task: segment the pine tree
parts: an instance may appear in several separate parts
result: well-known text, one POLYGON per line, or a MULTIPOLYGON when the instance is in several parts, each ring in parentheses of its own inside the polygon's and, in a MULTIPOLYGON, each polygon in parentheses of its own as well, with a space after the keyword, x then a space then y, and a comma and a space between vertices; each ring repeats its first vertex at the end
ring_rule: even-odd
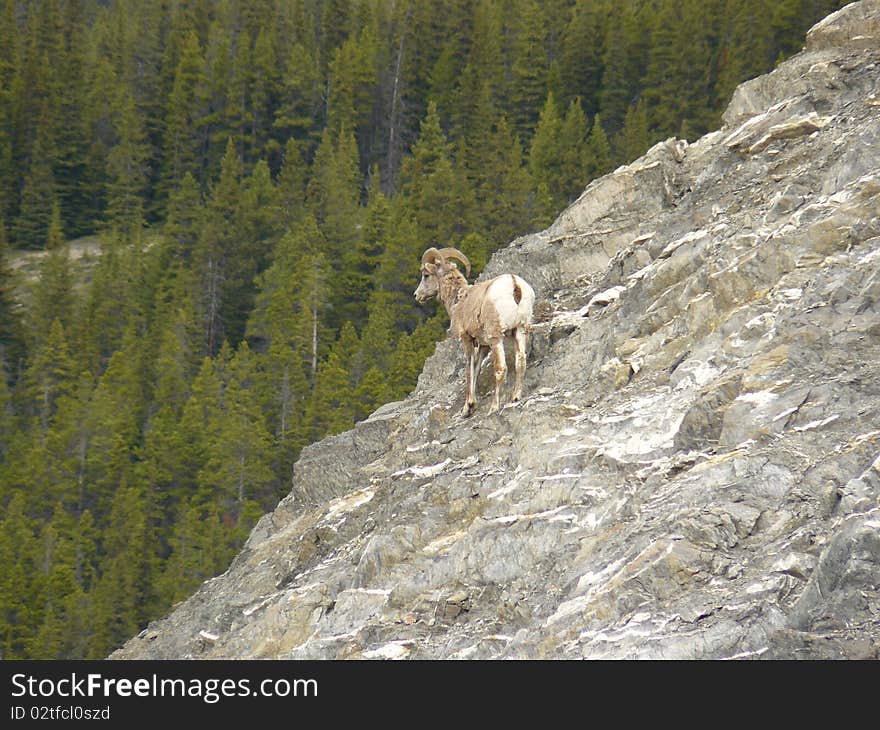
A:
POLYGON ((191 262, 200 231, 204 223, 204 207, 200 190, 191 172, 186 172, 179 185, 171 191, 167 206, 167 216, 164 223, 163 232, 176 260, 179 264, 186 265, 191 262))
POLYGON ((562 124, 555 99, 551 93, 547 97, 531 143, 529 158, 529 168, 535 187, 543 185, 554 204, 555 208, 561 207, 562 201, 558 186, 561 178, 561 170, 562 152, 560 138, 562 124))
POLYGON ((601 120, 598 114, 593 118, 593 123, 587 143, 587 168, 589 179, 600 177, 611 170, 611 148, 601 120))
POLYGON ((391 391, 391 398, 403 398, 413 389, 422 370, 424 360, 434 352, 437 342, 445 338, 447 321, 445 310, 439 312, 418 325, 410 335, 401 338, 392 360, 388 378, 391 391))
POLYGON ((390 366, 392 356, 396 348, 399 332, 396 328, 397 320, 394 293, 380 290, 373 292, 369 305, 369 317, 364 329, 360 351, 360 358, 366 368, 374 366, 385 372, 390 366))
POLYGON ((482 78, 481 72, 469 64, 463 72, 450 115, 451 138, 455 141, 456 158, 470 180, 475 180, 486 163, 487 153, 484 145, 492 132, 493 124, 497 116, 492 98, 492 91, 490 83, 482 78))
POLYGON ((301 153, 301 143, 291 136, 285 144, 281 168, 276 181, 281 227, 285 230, 289 230, 299 222, 304 214, 306 178, 307 169, 301 153))
POLYGON ((257 33, 253 51, 253 75, 250 92, 251 108, 251 123, 249 148, 251 160, 258 160, 276 156, 280 151, 280 147, 271 136, 274 117, 274 109, 280 89, 277 55, 272 32, 263 26, 257 33))
POLYGON ((40 275, 33 292, 33 305, 30 311, 29 330, 32 334, 34 345, 39 345, 49 332, 51 324, 57 320, 61 325, 66 327, 72 324, 75 311, 75 297, 67 247, 64 243, 60 227, 59 208, 57 201, 53 207, 49 233, 45 244, 48 252, 40 267, 40 275))
MULTIPOLYGON (((7 456, 11 451, 13 441, 16 431, 15 414, 13 406, 12 397, 7 381, 7 371, 0 359, 0 465, 4 464, 7 456)), ((2 480, 0 480, 0 494, 2 494, 2 480)))
POLYGON ((622 126, 626 111, 636 96, 638 83, 642 76, 641 62, 640 33, 631 3, 611 3, 611 11, 608 16, 602 58, 603 71, 599 99, 601 116, 606 122, 608 130, 614 133, 622 126))
POLYGON ((585 158, 587 154, 587 122, 579 98, 575 97, 570 103, 565 116, 560 125, 559 131, 561 152, 559 171, 559 178, 557 182, 560 197, 566 204, 572 201, 582 192, 588 181, 588 172, 585 168, 585 158))
POLYGON ((644 82, 645 86, 644 95, 649 115, 649 124, 652 131, 660 138, 672 135, 676 131, 684 113, 681 103, 683 72, 683 59, 677 36, 677 29, 682 24, 680 0, 668 0, 660 4, 652 19, 651 36, 652 40, 644 82))
POLYGON ((227 546, 223 527, 218 509, 212 505, 203 505, 197 500, 189 500, 182 505, 174 522, 173 534, 170 539, 171 554, 165 564, 163 572, 155 584, 165 606, 188 597, 205 580, 217 574, 228 566, 229 561, 233 556, 227 546))
POLYGON ((411 156, 402 163, 400 179, 401 191, 417 225, 423 233, 422 239, 430 245, 441 246, 456 242, 473 224, 474 208, 473 191, 467 187, 464 176, 454 165, 450 155, 450 146, 442 131, 436 104, 429 102, 427 115, 422 123, 419 138, 413 147, 411 156), (436 215, 437 210, 447 211, 447 215, 441 217, 436 215))
POLYGON ((97 517, 109 506, 110 497, 122 482, 134 483, 132 477, 137 448, 140 438, 144 404, 142 363, 137 338, 130 330, 121 348, 112 355, 105 372, 98 382, 89 409, 88 417, 91 433, 90 445, 87 462, 89 492, 85 504, 97 517))
POLYGON ((147 181, 147 153, 145 137, 131 93, 123 93, 114 115, 114 124, 117 142, 107 155, 107 207, 105 213, 105 221, 109 226, 129 235, 139 232, 144 222, 144 198, 147 181))
POLYGON ((353 36, 346 39, 340 47, 335 50, 329 71, 329 91, 327 117, 327 128, 338 136, 344 131, 356 134, 359 139, 366 134, 372 111, 372 101, 377 80, 375 66, 375 44, 371 34, 366 33, 357 37, 353 36))
POLYGON ((232 342, 238 342, 243 337, 248 316, 252 308, 256 291, 255 277, 267 267, 271 252, 281 232, 282 212, 274 184, 271 179, 267 163, 261 160, 254 167, 250 176, 243 180, 239 193, 238 208, 230 217, 229 226, 234 229, 235 240, 227 243, 225 279, 223 285, 223 302, 221 309, 225 336, 232 342))
POLYGON ((195 268, 200 274, 200 305, 205 338, 206 351, 211 355, 215 354, 226 336, 227 323, 225 318, 234 302, 230 304, 226 282, 229 271, 230 256, 235 248, 235 222, 241 207, 241 182, 242 172, 239 155, 230 136, 224 157, 220 176, 212 189, 206 212, 206 218, 201 230, 194 257, 195 268))
POLYGON ((203 113, 201 95, 206 87, 201 45, 195 32, 190 31, 183 40, 171 90, 168 97, 165 115, 166 121, 162 147, 164 152, 159 190, 166 198, 188 171, 197 180, 202 180, 202 159, 200 153, 200 129, 203 113))
POLYGON ((393 212, 387 240, 374 275, 374 291, 383 291, 393 295, 386 305, 394 308, 394 320, 401 330, 410 331, 416 327, 423 317, 420 309, 412 297, 413 283, 418 280, 421 255, 428 245, 425 238, 425 234, 420 231, 404 209, 393 212))
POLYGON ((315 386, 307 413, 307 417, 310 428, 311 441, 315 441, 325 436, 342 432, 354 425, 354 400, 352 392, 350 372, 341 363, 338 354, 331 350, 326 360, 320 364, 316 374, 315 386))
POLYGON ((294 140, 301 145, 302 151, 311 151, 318 132, 317 122, 321 117, 322 80, 315 51, 302 42, 296 42, 290 53, 282 80, 281 99, 275 111, 274 128, 280 137, 294 140))
POLYGON ((602 3, 591 0, 577 0, 571 11, 570 17, 564 29, 560 64, 560 75, 566 96, 559 100, 563 103, 569 103, 573 97, 580 97, 585 113, 592 116, 599 110, 599 99, 603 76, 602 44, 605 31, 604 24, 604 15, 606 11, 602 3))
POLYGON ((80 597, 73 594, 81 592, 75 578, 76 560, 75 546, 72 536, 74 529, 72 521, 60 505, 56 505, 55 511, 50 521, 43 526, 39 541, 40 551, 40 571, 44 586, 42 616, 32 649, 34 656, 44 658, 69 658, 71 639, 68 627, 74 617, 71 611, 80 597))
POLYGON ((254 72, 252 38, 247 31, 242 31, 238 37, 231 61, 231 68, 229 73, 226 103, 223 111, 222 130, 234 143, 239 155, 239 163, 242 167, 249 161, 250 135, 254 121, 250 95, 254 72))
POLYGON ((391 391, 387 383, 385 375, 378 367, 372 366, 365 374, 352 396, 354 405, 354 420, 359 421, 365 419, 379 407, 392 400, 391 391))
POLYGON ((363 214, 364 220, 362 233, 357 242, 342 253, 342 264, 339 276, 340 288, 345 294, 339 305, 339 320, 344 323, 352 323, 357 331, 362 330, 367 318, 365 303, 369 300, 373 287, 373 278, 383 248, 389 233, 391 210, 389 202, 381 189, 378 170, 375 168, 371 182, 368 204, 363 214))
POLYGON ((4 518, 0 524, 0 563, 5 567, 0 573, 0 650, 5 660, 32 658, 32 650, 39 623, 40 609, 43 604, 39 575, 39 547, 33 532, 33 526, 25 511, 24 498, 21 492, 16 492, 4 510, 4 518))
MULTIPOLYGON (((39 128, 31 152, 23 182, 18 216, 14 220, 12 231, 13 239, 18 247, 35 249, 43 245, 46 240, 53 213, 58 205, 57 188, 51 164, 55 151, 44 125, 39 128)), ((60 220, 60 206, 57 213, 60 220)))
POLYGON ((630 106, 625 117, 623 127, 617 138, 615 146, 615 157, 619 163, 627 164, 633 161, 645 153, 650 145, 651 138, 649 134, 645 102, 640 98, 637 103, 630 106))
POLYGON ((199 487, 202 494, 207 495, 234 524, 238 525, 247 501, 255 501, 264 508, 274 507, 274 475, 270 467, 271 438, 268 433, 253 390, 256 362, 246 342, 243 342, 230 363, 230 375, 216 424, 209 428, 210 436, 206 441, 204 463, 198 475, 199 487))
POLYGON ((104 657, 120 643, 140 630, 156 610, 155 583, 157 563, 154 551, 156 543, 150 518, 154 513, 149 500, 141 490, 122 483, 113 497, 108 526, 104 533, 106 556, 102 562, 102 574, 94 589, 94 620, 95 635, 90 648, 90 659, 104 657))
MULTIPOLYGON (((489 154, 476 183, 477 197, 482 207, 481 218, 485 224, 485 234, 488 238, 492 249, 511 240, 527 230, 530 222, 529 201, 531 186, 528 169, 523 165, 523 154, 520 142, 505 118, 501 117, 494 126, 485 148, 489 154)), ((471 261, 475 271, 483 268, 479 261, 471 261)), ((487 256, 493 251, 486 250, 487 256)))
POLYGON ((508 96, 507 114, 512 119, 518 134, 523 139, 530 139, 538 121, 541 105, 547 94, 547 80, 548 62, 544 45, 546 33, 544 25, 544 13, 537 0, 515 0, 515 16, 517 24, 514 29, 514 55, 511 68, 511 83, 508 96))
POLYGON ((338 270, 343 253, 357 242, 360 219, 360 180, 358 155, 354 137, 350 130, 342 129, 336 136, 328 126, 324 133, 312 167, 312 174, 307 189, 307 208, 317 221, 327 244, 326 254, 334 269, 338 270))
POLYGON ((8 244, 5 225, 0 218, 0 379, 6 380, 16 374, 22 363, 25 354, 20 309, 16 300, 14 290, 15 281, 13 272, 8 263, 8 244))
POLYGON ((311 378, 317 368, 317 362, 327 352, 329 289, 327 282, 329 271, 323 252, 326 244, 314 218, 307 215, 298 228, 284 235, 279 241, 273 253, 273 264, 257 279, 258 291, 247 329, 249 340, 257 339, 269 344, 287 345, 299 355, 297 359, 307 378, 311 378))

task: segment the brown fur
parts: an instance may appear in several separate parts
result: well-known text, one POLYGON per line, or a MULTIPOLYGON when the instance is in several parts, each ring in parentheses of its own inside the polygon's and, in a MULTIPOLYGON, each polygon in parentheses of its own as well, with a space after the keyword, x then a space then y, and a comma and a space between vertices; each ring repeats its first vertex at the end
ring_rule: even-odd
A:
MULTIPOLYGON (((475 405, 475 385, 480 364, 485 356, 491 352, 496 383, 492 411, 499 409, 501 388, 506 380, 507 369, 503 338, 509 334, 515 342, 516 379, 513 400, 519 400, 526 363, 525 349, 530 320, 508 332, 503 330, 499 313, 487 294, 487 290, 496 279, 472 285, 443 254, 453 249, 445 249, 441 252, 429 248, 423 256, 421 269, 424 279, 414 294, 419 302, 436 295, 446 308, 450 318, 450 334, 461 341, 466 356, 466 396, 462 414, 468 416, 475 405)), ((516 305, 521 303, 523 292, 515 276, 511 275, 513 284, 513 297, 516 305)))

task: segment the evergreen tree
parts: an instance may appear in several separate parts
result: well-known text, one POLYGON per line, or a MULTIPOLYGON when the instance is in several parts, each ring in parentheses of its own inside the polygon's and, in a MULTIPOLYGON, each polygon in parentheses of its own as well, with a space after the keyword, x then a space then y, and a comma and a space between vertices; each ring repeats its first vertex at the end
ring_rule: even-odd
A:
POLYGON ((190 31, 183 39, 173 83, 168 99, 165 114, 166 121, 162 148, 165 152, 159 189, 167 196, 183 178, 188 171, 197 180, 201 180, 202 160, 199 147, 201 122, 203 114, 201 95, 206 87, 201 45, 195 32, 190 31))
POLYGON ((90 648, 90 658, 94 659, 104 657, 123 641, 138 632, 155 611, 156 599, 154 584, 156 579, 156 565, 154 528, 149 518, 154 513, 149 500, 140 489, 122 484, 113 497, 108 526, 104 534, 106 557, 102 562, 102 573, 95 586, 93 623, 95 635, 90 648))
POLYGON ((339 136, 344 130, 361 138, 366 135, 372 111, 372 101, 377 80, 375 66, 375 44, 371 34, 366 33, 356 37, 348 37, 334 53, 329 72, 329 87, 327 128, 339 136))
POLYGON ((389 233, 391 210, 388 200, 381 190, 378 169, 375 169, 371 185, 368 203, 363 215, 364 220, 362 234, 354 245, 345 250, 342 254, 341 270, 339 274, 340 290, 346 294, 339 304, 339 319, 344 323, 352 323, 359 332, 366 322, 367 315, 364 304, 368 301, 373 290, 373 278, 385 242, 389 233))
POLYGON ((248 337, 268 343, 288 346, 298 354, 297 360, 307 378, 311 378, 317 368, 317 361, 327 352, 329 291, 327 283, 328 267, 323 251, 326 244, 314 218, 307 215, 298 228, 284 235, 279 241, 273 253, 273 264, 257 279, 258 291, 248 326, 248 337))
POLYGON ((130 93, 124 93, 113 116, 117 142, 107 155, 107 208, 105 214, 105 219, 109 226, 126 233, 132 234, 140 231, 144 220, 144 197, 147 181, 147 153, 144 134, 139 117, 135 108, 134 100, 130 93))
POLYGON ((554 204, 554 208, 561 206, 562 200, 557 187, 561 178, 561 168, 562 153, 560 136, 562 125, 555 99, 551 93, 547 96, 531 145, 529 156, 529 168, 535 187, 543 185, 554 204))
POLYGON ((359 421, 365 419, 379 407, 392 400, 391 392, 384 374, 378 367, 372 366, 365 374, 353 394, 354 420, 359 421))
MULTIPOLYGON (((608 16, 602 58, 603 71, 599 99, 601 116, 606 120, 607 128, 613 133, 621 127, 626 111, 636 96, 639 82, 642 77, 641 58, 640 32, 631 2, 611 3, 611 11, 608 16)), ((651 4, 645 4, 647 13, 651 4)))
POLYGON ((281 98, 275 112, 273 126, 280 137, 294 140, 301 145, 301 150, 310 150, 319 131, 318 122, 321 116, 322 81, 315 52, 302 42, 297 42, 290 52, 282 81, 281 98))
POLYGON ((474 210, 473 191, 467 187, 464 176, 454 165, 450 155, 450 146, 442 131, 436 105, 430 102, 426 116, 422 123, 419 139, 413 146, 411 157, 407 158, 401 168, 401 193, 416 223, 423 232, 423 240, 430 245, 441 246, 452 244, 473 226, 474 210), (439 210, 445 210, 447 214, 441 217, 435 213, 439 210))
MULTIPOLYGON (((572 201, 582 192, 588 181, 588 171, 585 167, 585 158, 587 154, 587 122, 579 98, 573 98, 559 127, 561 154, 559 172, 559 177, 556 183, 561 198, 566 204, 572 201)), ((605 159, 607 165, 607 153, 605 159)))
MULTIPOLYGON (((528 170, 523 163, 521 142, 503 116, 495 124, 485 146, 489 154, 476 182, 477 198, 481 203, 486 236, 494 243, 493 248, 509 241, 528 229, 530 221, 530 203, 531 183, 528 170)), ((471 263, 476 271, 483 267, 480 261, 476 260, 471 263)))
POLYGON ((0 379, 4 380, 15 375, 21 366, 25 354, 24 349, 24 336, 22 330, 21 316, 14 292, 14 275, 8 263, 8 244, 5 225, 0 218, 0 379))
POLYGON ((307 417, 310 428, 311 441, 317 440, 325 436, 342 432, 353 426, 355 415, 350 373, 341 362, 338 353, 331 350, 326 360, 320 364, 316 374, 314 389, 307 413, 307 417))
POLYGON ((206 351, 210 354, 215 354, 226 336, 227 323, 225 318, 234 302, 230 303, 226 284, 229 268, 230 256, 235 247, 235 223, 241 204, 241 181, 242 171, 239 156, 232 139, 229 137, 220 176, 213 188, 207 205, 206 216, 196 247, 194 260, 195 268, 200 274, 200 302, 206 351))
POLYGON ((105 372, 98 382, 89 407, 88 418, 91 434, 87 465, 88 494, 84 505, 98 518, 109 505, 110 496, 118 489, 121 482, 135 483, 131 480, 140 434, 144 404, 142 364, 136 336, 131 331, 125 335, 127 340, 111 357, 105 372))
POLYGON ((157 590, 164 604, 168 605, 186 598, 205 580, 214 576, 227 567, 231 556, 225 542, 224 533, 218 509, 214 506, 205 506, 194 500, 189 500, 181 506, 174 520, 174 528, 170 540, 171 554, 165 563, 163 572, 156 582, 157 590))
POLYGON ((598 113, 594 118, 587 144, 587 156, 588 162, 587 167, 589 179, 600 177, 611 170, 611 148, 601 120, 598 113))
POLYGON ((274 476, 269 466, 271 439, 266 430, 262 414, 258 407, 253 387, 256 362, 246 342, 243 342, 230 363, 229 376, 216 423, 208 426, 210 437, 206 441, 206 451, 203 465, 198 475, 199 489, 203 495, 207 495, 234 524, 239 524, 247 501, 254 501, 267 509, 274 506, 272 485, 274 476))
POLYGON ((46 125, 39 128, 27 165, 27 172, 23 180, 19 212, 13 224, 12 235, 17 246, 23 248, 38 248, 45 243, 54 210, 59 209, 57 214, 60 221, 60 209, 58 205, 57 188, 52 168, 54 149, 47 136, 46 125))
POLYGON ((605 31, 604 20, 607 10, 604 3, 593 0, 577 0, 571 11, 570 17, 564 29, 560 64, 561 85, 567 95, 559 100, 563 103, 569 103, 573 97, 580 97, 586 115, 594 115, 599 109, 600 92, 602 88, 603 62, 602 43, 605 31))
POLYGON ((295 138, 290 137, 285 145, 281 168, 276 181, 276 186, 280 211, 280 225, 285 230, 289 230, 299 222, 304 214, 306 178, 307 170, 301 152, 301 145, 295 138))
POLYGON ((173 252, 173 256, 180 265, 186 265, 190 263, 197 245, 199 235, 204 222, 204 207, 198 185, 191 172, 186 172, 179 184, 170 194, 167 207, 167 215, 164 226, 164 234, 173 252))
POLYGON ((40 621, 41 608, 44 604, 40 582, 39 557, 39 548, 30 519, 26 516, 23 495, 19 491, 11 499, 5 509, 4 518, 0 524, 0 560, 5 569, 0 572, 0 644, 4 660, 30 658, 40 621))
POLYGON ((33 293, 33 305, 30 311, 30 330, 35 345, 39 345, 49 333, 51 324, 57 320, 61 326, 69 327, 72 323, 75 311, 75 298, 67 246, 64 244, 60 226, 59 209, 57 201, 53 206, 51 222, 47 239, 45 244, 48 252, 40 267, 40 274, 33 293))
POLYGON ((328 126, 324 133, 312 167, 312 175, 307 188, 307 207, 318 223, 327 245, 325 252, 334 269, 338 270, 344 253, 356 244, 359 234, 360 214, 360 176, 357 150, 353 134, 344 128, 335 136, 328 126))
POLYGON ((508 96, 507 114, 512 119, 518 134, 523 139, 530 139, 538 121, 541 104, 548 94, 546 87, 548 64, 544 43, 546 32, 544 25, 545 12, 536 0, 514 0, 514 15, 517 23, 513 31, 514 42, 510 89, 508 96))
POLYGON ((644 101, 640 98, 637 103, 630 106, 624 119, 623 127, 617 138, 615 148, 615 157, 620 163, 627 164, 633 161, 645 153, 649 147, 651 138, 649 134, 646 110, 644 101))

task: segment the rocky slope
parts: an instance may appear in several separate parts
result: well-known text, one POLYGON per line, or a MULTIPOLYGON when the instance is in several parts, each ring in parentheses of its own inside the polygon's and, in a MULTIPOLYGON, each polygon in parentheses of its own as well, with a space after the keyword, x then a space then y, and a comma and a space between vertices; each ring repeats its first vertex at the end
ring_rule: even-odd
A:
MULTIPOLYGON (((514 270, 533 282, 540 300, 523 402, 490 416, 485 395, 470 420, 456 415, 463 399, 463 357, 454 342, 440 343, 408 400, 387 405, 352 430, 309 447, 294 468, 291 493, 255 529, 231 568, 113 654, 113 658, 877 658, 880 653, 880 0, 862 0, 834 14, 810 30, 805 50, 770 74, 740 86, 724 116, 724 127, 692 144, 671 138, 634 163, 598 180, 545 232, 519 239, 494 257, 485 275, 514 270)), ((482 373, 482 393, 490 389, 488 366, 482 373)))

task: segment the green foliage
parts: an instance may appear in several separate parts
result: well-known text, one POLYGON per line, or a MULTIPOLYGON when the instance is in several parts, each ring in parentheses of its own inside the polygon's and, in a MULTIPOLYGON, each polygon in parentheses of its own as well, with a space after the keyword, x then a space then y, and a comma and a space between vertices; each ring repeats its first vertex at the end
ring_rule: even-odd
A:
POLYGON ((17 368, 24 358, 24 337, 22 329, 21 315, 15 295, 15 278, 7 259, 8 253, 8 244, 5 225, 0 218, 0 377, 4 382, 17 368))

